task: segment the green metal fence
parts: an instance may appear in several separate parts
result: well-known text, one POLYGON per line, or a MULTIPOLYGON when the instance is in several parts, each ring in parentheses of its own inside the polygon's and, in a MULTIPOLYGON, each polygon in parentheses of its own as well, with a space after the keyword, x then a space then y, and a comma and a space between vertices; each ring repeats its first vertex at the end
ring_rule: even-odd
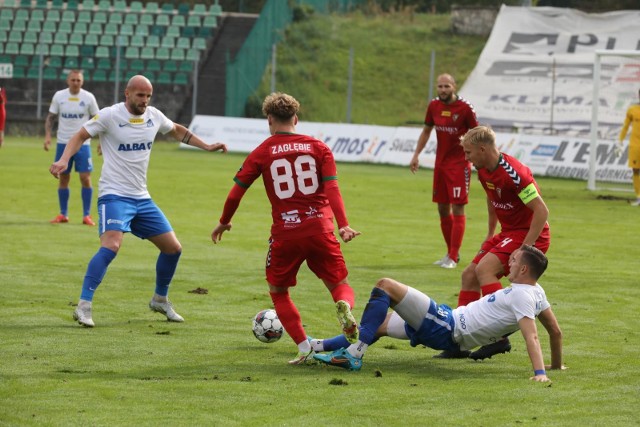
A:
POLYGON ((245 115, 245 107, 247 100, 258 88, 267 65, 271 58, 272 46, 281 40, 285 29, 291 22, 293 18, 293 9, 291 5, 311 6, 316 13, 345 13, 364 2, 364 0, 298 0, 290 2, 283 0, 268 0, 244 44, 232 60, 227 53, 225 115, 235 117, 241 117, 245 115))

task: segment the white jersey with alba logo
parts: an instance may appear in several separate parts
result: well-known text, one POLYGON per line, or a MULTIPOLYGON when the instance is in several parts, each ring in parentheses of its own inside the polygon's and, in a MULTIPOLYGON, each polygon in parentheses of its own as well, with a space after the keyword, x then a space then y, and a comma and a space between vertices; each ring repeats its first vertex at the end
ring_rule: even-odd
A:
POLYGON ((518 322, 524 317, 534 319, 541 312, 551 307, 543 289, 539 284, 533 285, 512 283, 511 286, 484 297, 465 306, 458 307, 452 311, 455 320, 454 339, 460 346, 461 350, 468 350, 488 343, 495 342, 519 329, 518 322))
MULTIPOLYGON (((62 144, 67 144, 71 137, 93 116, 97 113, 99 109, 96 99, 93 94, 81 88, 78 94, 71 94, 69 88, 55 92, 49 110, 49 112, 58 116, 57 143, 62 144)), ((86 145, 90 144, 90 138, 83 142, 86 145)))
POLYGON ((99 136, 104 160, 99 185, 99 197, 110 194, 137 199, 151 198, 147 188, 147 171, 152 147, 157 133, 166 134, 174 128, 174 123, 155 107, 148 106, 143 115, 132 115, 126 108, 123 102, 103 109, 90 121, 83 126, 92 137, 99 136))

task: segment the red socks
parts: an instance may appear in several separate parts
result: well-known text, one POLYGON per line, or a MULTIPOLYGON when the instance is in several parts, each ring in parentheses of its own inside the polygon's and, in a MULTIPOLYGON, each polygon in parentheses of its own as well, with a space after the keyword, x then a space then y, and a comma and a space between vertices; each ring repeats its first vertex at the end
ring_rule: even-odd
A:
POLYGON ((349 305, 352 310, 354 307, 355 301, 355 297, 353 288, 347 283, 343 283, 338 285, 331 290, 331 294, 334 301, 335 302, 342 300, 346 301, 349 305))
POLYGON ((459 253, 462 243, 465 231, 466 223, 466 215, 452 215, 452 222, 450 238, 449 257, 458 263, 459 253))
POLYGON ((447 246, 447 254, 451 249, 451 242, 453 223, 453 214, 445 217, 440 217, 440 221, 441 229, 443 236, 447 246))
POLYGON ((289 293, 274 293, 270 292, 271 299, 274 304, 275 310, 283 326, 286 331, 296 344, 308 339, 302 325, 300 313, 291 299, 289 293))
POLYGON ((482 294, 482 296, 488 295, 493 293, 502 289, 502 286, 500 282, 494 282, 486 285, 481 286, 482 294))
POLYGON ((474 291, 470 291, 462 290, 459 292, 458 301, 458 307, 463 306, 465 306, 474 301, 478 300, 482 297, 481 296, 480 292, 474 291))

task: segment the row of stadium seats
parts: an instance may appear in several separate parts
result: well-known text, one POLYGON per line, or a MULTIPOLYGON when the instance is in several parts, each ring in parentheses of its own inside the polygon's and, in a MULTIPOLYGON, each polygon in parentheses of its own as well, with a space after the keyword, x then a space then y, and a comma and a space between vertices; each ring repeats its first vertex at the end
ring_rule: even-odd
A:
MULTIPOLYGON (((190 81, 190 74, 182 72, 171 73, 165 71, 157 72, 142 70, 129 70, 125 72, 120 72, 120 82, 125 82, 131 77, 137 74, 143 74, 155 84, 187 85, 190 81)), ((115 70, 108 71, 106 70, 96 70, 94 71, 83 71, 85 81, 96 82, 115 82, 117 74, 115 70)), ((22 67, 14 67, 13 72, 15 78, 38 79, 40 70, 36 67, 30 67, 26 69, 22 67)), ((61 70, 47 67, 43 69, 43 79, 47 80, 64 81, 67 76, 68 70, 61 70)))
POLYGON ((222 12, 221 6, 216 2, 208 8, 203 4, 195 4, 192 9, 188 3, 181 3, 176 7, 172 2, 165 2, 160 5, 158 2, 148 2, 144 4, 140 1, 134 1, 128 6, 125 0, 115 0, 113 3, 109 0, 83 0, 81 3, 76 0, 4 0, 3 7, 15 9, 33 9, 37 10, 46 9, 75 11, 79 10, 86 11, 121 12, 130 12, 152 14, 171 14, 188 15, 190 14, 203 16, 207 15, 220 16, 222 12))
MULTIPOLYGON (((37 45, 30 43, 24 43, 20 44, 12 42, 4 44, 0 43, 0 54, 15 55, 28 55, 61 56, 69 56, 73 57, 84 56, 100 58, 116 58, 118 53, 117 47, 99 46, 94 48, 94 46, 60 45, 56 44, 50 45, 37 45)), ((193 61, 200 60, 202 50, 195 48, 172 48, 160 47, 156 48, 148 47, 144 47, 122 46, 120 52, 120 56, 127 59, 137 59, 182 60, 193 61)))
MULTIPOLYGON (((146 70, 155 72, 164 71, 172 73, 181 72, 192 73, 194 68, 193 62, 186 61, 164 60, 162 61, 154 59, 149 60, 137 59, 130 60, 124 59, 120 59, 119 66, 121 70, 146 70)), ((52 57, 44 60, 45 67, 68 70, 73 69, 92 70, 96 69, 110 71, 116 67, 116 61, 106 58, 102 58, 96 59, 88 57, 67 57, 63 59, 62 57, 52 57)), ((39 68, 41 59, 37 56, 33 57, 22 55, 18 55, 12 58, 6 55, 0 55, 0 62, 13 62, 14 67, 29 68, 39 68)))
MULTIPOLYGON (((151 15, 130 13, 125 14, 100 12, 78 12, 77 17, 73 11, 64 11, 61 18, 58 10, 49 11, 45 20, 43 15, 38 18, 26 16, 12 16, 13 9, 0 9, 0 29, 7 29, 39 31, 48 28, 53 28, 52 24, 65 23, 73 23, 111 25, 148 25, 182 27, 188 26, 193 27, 203 26, 214 29, 217 25, 217 17, 212 15, 202 17, 195 15, 186 17, 182 15, 159 15, 155 17, 151 15)), ((32 13, 43 12, 40 10, 36 10, 32 13)), ((19 8, 18 12, 27 11, 19 8)))

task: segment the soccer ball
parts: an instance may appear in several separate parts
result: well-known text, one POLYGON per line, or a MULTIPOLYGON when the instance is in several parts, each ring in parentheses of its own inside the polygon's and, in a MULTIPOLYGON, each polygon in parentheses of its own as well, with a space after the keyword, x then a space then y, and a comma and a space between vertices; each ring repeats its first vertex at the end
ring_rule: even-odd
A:
POLYGON ((274 309, 265 309, 256 314, 253 320, 253 335, 260 341, 266 343, 272 343, 277 341, 282 337, 284 330, 282 325, 274 309))

